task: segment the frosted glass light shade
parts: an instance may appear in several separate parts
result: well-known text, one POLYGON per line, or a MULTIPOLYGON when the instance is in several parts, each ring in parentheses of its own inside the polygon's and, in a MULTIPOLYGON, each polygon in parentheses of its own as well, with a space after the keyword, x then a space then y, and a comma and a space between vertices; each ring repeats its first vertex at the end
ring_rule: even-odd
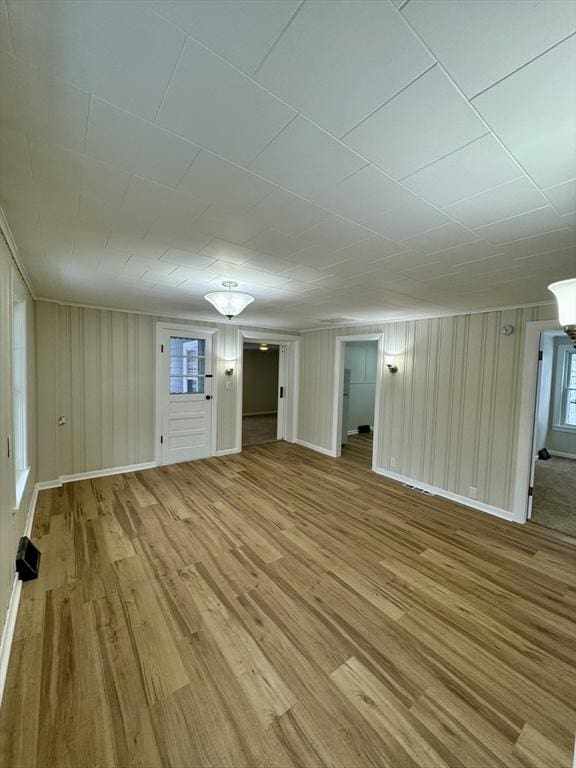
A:
POLYGON ((212 304, 216 308, 218 312, 230 319, 240 314, 248 305, 254 301, 254 297, 245 293, 230 291, 220 291, 207 294, 204 298, 212 304))
POLYGON ((558 305, 559 321, 562 326, 571 326, 576 325, 576 278, 573 278, 553 283, 547 287, 555 296, 558 305))

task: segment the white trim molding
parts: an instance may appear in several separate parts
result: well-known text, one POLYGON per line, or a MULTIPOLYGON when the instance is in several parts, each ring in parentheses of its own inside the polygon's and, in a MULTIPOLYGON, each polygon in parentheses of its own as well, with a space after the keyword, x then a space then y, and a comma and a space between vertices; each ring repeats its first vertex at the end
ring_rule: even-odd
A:
POLYGON ((300 439, 296 439, 295 443, 303 447, 308 449, 330 457, 337 458, 337 455, 331 450, 315 444, 310 443, 300 439))
MULTIPOLYGON (((334 368, 334 391, 332 409, 332 428, 331 451, 330 455, 337 457, 341 455, 341 444, 342 422, 345 351, 345 343, 352 342, 374 341, 378 342, 376 383, 375 384, 374 423, 372 430, 375 434, 379 434, 381 392, 382 388, 384 351, 383 346, 383 331, 378 333, 337 336, 334 341, 335 345, 334 368)), ((372 461, 376 462, 377 440, 374 439, 372 461)))
MULTIPOLYGON (((23 583, 15 573, 8 606, 4 622, 0 644, 0 704, 1 706, 6 683, 10 655, 12 647, 23 583)), ((35 485, 30 500, 24 530, 21 535, 31 537, 38 496, 38 485, 35 485)))
POLYGON ((520 402, 515 469, 515 480, 512 499, 512 511, 513 519, 518 522, 526 522, 529 514, 529 489, 534 459, 534 428, 537 403, 539 366, 538 357, 542 332, 549 330, 561 330, 557 320, 548 320, 544 321, 530 321, 526 323, 521 378, 522 386, 520 402))
POLYGON ((516 520, 512 512, 501 508, 492 506, 482 502, 470 498, 423 482, 382 468, 374 465, 371 470, 377 474, 428 493, 432 495, 437 495, 460 504, 489 514, 511 522, 526 522, 524 521, 516 520))
POLYGON ((36 482, 35 489, 36 494, 38 491, 61 486, 65 484, 82 480, 141 471, 155 468, 159 466, 156 461, 123 466, 112 467, 80 473, 68 475, 64 475, 55 480, 36 482))
POLYGON ((551 456, 555 456, 556 457, 569 459, 576 460, 576 454, 574 454, 566 452, 562 452, 549 449, 549 452, 551 456))
POLYGON ((233 447, 233 448, 218 450, 215 455, 218 457, 226 456, 229 455, 236 454, 241 452, 237 447, 233 447))
POLYGON ((234 452, 242 452, 243 390, 243 369, 244 341, 263 341, 272 343, 286 350, 286 357, 279 365, 279 372, 280 378, 284 372, 288 371, 286 381, 279 381, 279 386, 284 385, 286 396, 284 403, 278 398, 278 431, 284 426, 284 439, 288 442, 297 443, 300 376, 299 378, 300 362, 300 336, 284 333, 260 333, 256 331, 239 329, 234 372, 236 379, 236 442, 234 448, 234 452), (290 405, 292 412, 291 421, 285 420, 285 411, 290 405))
POLYGON ((29 292, 33 299, 38 300, 33 290, 30 276, 22 259, 15 239, 12 232, 3 209, 0 205, 0 231, 11 253, 12 257, 17 269, 21 276, 29 292))

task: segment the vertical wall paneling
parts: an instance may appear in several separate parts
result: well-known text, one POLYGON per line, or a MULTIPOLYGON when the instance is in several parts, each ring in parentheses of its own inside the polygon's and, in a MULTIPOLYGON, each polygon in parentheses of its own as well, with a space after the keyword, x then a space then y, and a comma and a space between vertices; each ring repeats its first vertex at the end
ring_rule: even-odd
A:
POLYGON ((216 445, 218 451, 233 449, 236 443, 237 370, 231 378, 224 375, 226 361, 237 362, 241 326, 149 316, 132 313, 68 306, 40 300, 37 304, 38 362, 39 381, 43 383, 39 403, 39 419, 42 427, 39 451, 39 480, 57 480, 60 476, 154 461, 155 361, 156 326, 159 321, 215 328, 216 368, 214 382, 215 405, 218 418, 216 445), (65 416, 66 425, 58 427, 58 416, 65 416))
POLYGON ((380 406, 380 432, 373 437, 377 442, 376 454, 378 467, 463 496, 468 496, 500 509, 511 510, 514 481, 514 458, 516 454, 524 331, 527 321, 554 318, 554 305, 376 325, 345 327, 301 333, 301 354, 299 439, 328 450, 332 440, 332 412, 335 340, 337 336, 382 332, 384 353, 397 354, 398 372, 392 376, 384 366, 380 406), (503 336, 500 328, 506 324, 514 325, 514 334, 503 336))

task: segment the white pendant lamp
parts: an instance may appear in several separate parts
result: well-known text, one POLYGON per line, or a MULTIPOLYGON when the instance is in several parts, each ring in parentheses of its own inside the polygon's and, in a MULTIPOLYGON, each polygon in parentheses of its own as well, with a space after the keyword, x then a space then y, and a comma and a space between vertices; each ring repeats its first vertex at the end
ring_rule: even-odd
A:
POLYGON ((219 291, 206 294, 204 298, 212 304, 216 308, 218 312, 230 319, 240 314, 248 305, 254 301, 254 297, 248 294, 231 290, 239 285, 235 282, 229 281, 225 281, 221 284, 229 290, 225 291, 219 291))
POLYGON ((576 347, 576 277, 551 284, 547 287, 555 296, 558 306, 559 321, 563 328, 576 347))

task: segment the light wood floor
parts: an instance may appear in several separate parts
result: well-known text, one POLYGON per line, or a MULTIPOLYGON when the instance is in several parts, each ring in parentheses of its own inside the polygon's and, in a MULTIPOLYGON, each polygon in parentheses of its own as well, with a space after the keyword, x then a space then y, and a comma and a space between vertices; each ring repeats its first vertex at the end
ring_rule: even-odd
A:
POLYGON ((77 768, 131 766, 314 768, 441 768, 568 768, 576 724, 575 649, 575 540, 537 526, 516 526, 437 498, 422 495, 370 473, 366 455, 371 441, 358 437, 342 459, 331 459, 283 442, 252 448, 238 455, 66 485, 40 494, 34 536, 43 554, 40 580, 24 585, 0 729, 2 766, 77 768))

